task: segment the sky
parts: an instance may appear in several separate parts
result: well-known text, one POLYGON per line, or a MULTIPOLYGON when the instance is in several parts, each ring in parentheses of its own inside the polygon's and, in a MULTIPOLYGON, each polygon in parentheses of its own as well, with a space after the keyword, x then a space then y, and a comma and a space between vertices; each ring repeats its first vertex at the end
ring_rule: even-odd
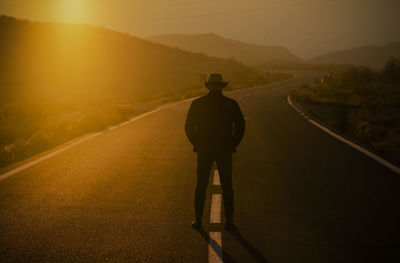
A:
POLYGON ((224 37, 231 38, 246 42, 269 45, 281 45, 287 47, 295 54, 306 59, 328 52, 365 45, 381 45, 389 42, 400 41, 400 14, 400 0, 394 0, 140 0, 4 0, 0 0, 0 14, 36 21, 57 21, 69 23, 81 23, 90 24, 128 33, 140 37, 146 37, 154 35, 175 33, 194 34, 213 32, 224 37))

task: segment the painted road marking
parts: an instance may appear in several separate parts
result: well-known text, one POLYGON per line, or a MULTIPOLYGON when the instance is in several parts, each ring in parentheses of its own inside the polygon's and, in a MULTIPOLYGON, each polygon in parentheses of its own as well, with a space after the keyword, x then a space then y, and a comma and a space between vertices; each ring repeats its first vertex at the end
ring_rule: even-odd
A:
POLYGON ((220 194, 213 194, 212 197, 211 209, 210 218, 210 223, 221 223, 221 205, 222 195, 220 194))
POLYGON ((209 262, 212 263, 223 262, 222 245, 222 243, 221 232, 210 232, 209 235, 209 243, 208 247, 209 255, 209 262))
POLYGON ((1 181, 9 177, 27 169, 52 157, 61 153, 73 147, 91 139, 100 135, 108 132, 125 125, 131 123, 144 117, 152 114, 161 110, 192 100, 199 97, 194 97, 196 98, 191 98, 177 102, 164 105, 160 106, 153 110, 142 114, 135 117, 129 120, 108 128, 104 130, 87 136, 77 141, 67 145, 61 148, 43 156, 37 159, 22 165, 0 175, 0 181, 1 181))
MULTIPOLYGON (((208 246, 209 256, 209 262, 212 263, 219 262, 223 262, 222 251, 222 237, 221 232, 209 232, 209 242, 208 246)), ((210 219, 210 223, 221 223, 221 212, 222 194, 213 194, 212 197, 211 206, 210 219)), ((220 186, 220 178, 219 174, 218 169, 214 169, 213 178, 213 185, 220 186)))
POLYGON ((151 111, 140 115, 133 118, 128 121, 119 124, 108 128, 105 130, 92 134, 72 143, 65 146, 64 147, 54 151, 37 159, 20 166, 0 175, 0 181, 1 181, 26 169, 44 161, 69 149, 73 147, 91 139, 100 135, 108 132, 127 124, 130 123, 161 110, 161 108, 157 108, 157 109, 151 111))
MULTIPOLYGON (((191 98, 176 102, 169 103, 161 106, 152 111, 144 113, 135 117, 132 119, 111 127, 103 131, 89 135, 88 136, 68 145, 64 146, 64 147, 54 151, 37 159, 22 165, 0 175, 0 181, 1 181, 24 170, 52 157, 69 149, 75 146, 104 133, 108 132, 117 128, 135 121, 146 116, 154 113, 161 110, 195 99, 201 96, 196 96, 198 97, 191 98)), ((271 83, 272 84, 282 83, 290 81, 297 77, 294 75, 295 77, 271 83)), ((262 85, 249 88, 250 90, 254 89, 263 88, 269 84, 265 85, 262 85)))
POLYGON ((247 94, 244 96, 239 98, 238 101, 244 100, 243 99, 248 97, 252 95, 248 94, 247 94))
POLYGON ((1 175, 0 176, 0 181, 1 181, 24 170, 39 163, 52 157, 69 149, 77 145, 95 137, 101 134, 102 133, 96 133, 89 136, 75 142, 55 151, 48 154, 37 159, 27 163, 14 169, 7 172, 1 175))
POLYGON ((217 169, 215 169, 214 172, 213 185, 220 185, 220 178, 219 173, 217 169))
MULTIPOLYGON (((337 139, 350 146, 371 158, 386 167, 398 174, 400 175, 400 168, 394 165, 373 153, 362 147, 352 142, 337 134, 331 130, 313 120, 309 118, 306 118, 310 123, 319 128, 328 134, 337 139)), ((293 104, 291 100, 290 95, 288 95, 287 100, 290 106, 292 106, 295 110, 299 112, 303 115, 305 113, 303 113, 293 104)))
POLYGON ((327 133, 339 140, 347 144, 361 152, 390 169, 398 174, 400 174, 400 168, 397 167, 380 157, 373 153, 354 143, 338 135, 332 131, 321 125, 313 120, 309 119, 309 122, 318 127, 327 133))

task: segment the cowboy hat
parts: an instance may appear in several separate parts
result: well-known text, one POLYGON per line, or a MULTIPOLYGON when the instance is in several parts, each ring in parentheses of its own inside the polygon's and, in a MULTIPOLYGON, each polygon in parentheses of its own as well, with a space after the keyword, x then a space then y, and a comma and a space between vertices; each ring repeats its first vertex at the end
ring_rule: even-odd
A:
POLYGON ((210 87, 211 86, 219 86, 223 88, 223 87, 227 86, 229 82, 224 82, 221 74, 217 73, 213 73, 209 74, 207 81, 202 80, 203 83, 206 88, 210 87))

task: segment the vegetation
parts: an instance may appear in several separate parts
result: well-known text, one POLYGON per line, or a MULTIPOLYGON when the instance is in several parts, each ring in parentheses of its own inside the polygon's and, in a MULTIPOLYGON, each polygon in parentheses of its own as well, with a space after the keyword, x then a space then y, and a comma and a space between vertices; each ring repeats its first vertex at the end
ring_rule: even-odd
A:
POLYGON ((289 62, 281 61, 277 61, 273 63, 265 63, 257 65, 257 68, 259 68, 267 70, 285 70, 289 71, 294 70, 299 71, 297 70, 304 71, 325 71, 323 72, 329 71, 327 72, 334 71, 343 71, 352 67, 348 64, 319 64, 303 63, 289 62))
POLYGON ((329 74, 318 83, 310 86, 304 86, 298 90, 292 91, 291 98, 329 126, 337 130, 376 151, 387 158, 397 163, 400 163, 400 59, 390 58, 386 63, 385 69, 378 71, 374 71, 365 67, 355 67, 336 74, 329 74))
POLYGON ((84 25, 74 25, 23 21, 8 17, 0 16, 0 79, 0 167, 36 154, 73 138, 87 133, 101 130, 130 118, 161 103, 197 96, 207 92, 201 85, 200 79, 208 72, 221 72, 230 83, 229 89, 243 88, 287 78, 287 74, 265 74, 261 71, 246 66, 233 60, 220 59, 167 47, 124 34, 101 28, 84 25))
POLYGON ((0 106, 0 167, 8 164, 28 157, 80 135, 91 132, 102 130, 109 126, 123 121, 128 119, 137 113, 134 106, 130 104, 121 105, 115 104, 109 104, 92 106, 85 108, 74 109, 67 107, 62 107, 62 110, 54 111, 56 108, 52 106, 45 109, 40 105, 28 104, 5 104, 0 106))
POLYGON ((363 65, 375 69, 382 69, 384 66, 387 59, 391 56, 400 56, 400 42, 393 42, 380 46, 362 46, 350 49, 342 50, 321 55, 308 60, 308 63, 327 64, 342 64, 363 65))

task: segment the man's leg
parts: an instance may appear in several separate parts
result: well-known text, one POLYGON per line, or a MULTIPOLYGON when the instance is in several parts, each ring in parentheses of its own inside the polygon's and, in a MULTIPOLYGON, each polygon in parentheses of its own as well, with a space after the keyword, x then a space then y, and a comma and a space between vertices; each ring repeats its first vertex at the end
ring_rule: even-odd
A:
POLYGON ((206 190, 208 185, 210 172, 213 162, 213 158, 206 154, 202 153, 198 153, 197 156, 197 183, 195 193, 195 211, 196 221, 198 220, 200 221, 203 214, 205 200, 206 194, 206 190))
POLYGON ((225 210, 225 216, 227 221, 229 222, 233 222, 233 198, 232 175, 232 155, 233 154, 229 153, 218 157, 216 161, 220 177, 221 184, 223 193, 224 206, 225 210))

